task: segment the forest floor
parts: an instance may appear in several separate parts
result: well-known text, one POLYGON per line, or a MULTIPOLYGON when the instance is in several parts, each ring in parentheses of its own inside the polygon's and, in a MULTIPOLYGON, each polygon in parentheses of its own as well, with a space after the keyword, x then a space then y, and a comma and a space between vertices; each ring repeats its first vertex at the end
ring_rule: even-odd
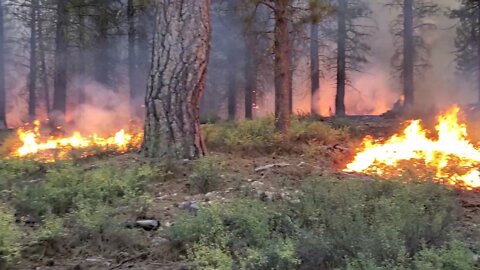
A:
MULTIPOLYGON (((2 195, 4 201, 11 205, 17 218, 17 226, 22 234, 17 254, 7 265, 13 269, 190 269, 192 265, 191 253, 182 241, 195 232, 186 232, 187 236, 172 240, 172 231, 179 217, 192 216, 197 212, 218 204, 224 205, 239 204, 239 199, 249 198, 263 204, 274 207, 301 199, 306 186, 315 178, 322 186, 322 181, 329 181, 366 183, 377 180, 367 176, 347 174, 340 170, 353 157, 353 151, 365 134, 382 137, 393 133, 401 127, 400 120, 377 117, 356 117, 347 119, 332 119, 322 122, 335 129, 348 130, 348 138, 335 139, 311 140, 306 145, 302 136, 298 136, 288 150, 248 150, 213 143, 209 160, 197 167, 197 161, 165 162, 154 164, 133 153, 116 156, 96 157, 60 165, 28 165, 8 164, 0 166, 0 170, 13 181, 29 181, 49 186, 40 189, 10 184, 3 189, 19 195, 2 195), (126 187, 120 182, 108 182, 113 178, 123 179, 129 172, 112 172, 106 169, 112 167, 125 169, 134 168, 135 176, 127 179, 127 183, 135 182, 138 175, 145 178, 143 190, 138 196, 146 199, 140 202, 136 198, 123 199, 125 193, 136 192, 137 188, 126 187), (161 222, 160 230, 145 231, 140 228, 113 228, 135 219, 155 219, 161 222), (95 189, 120 189, 122 194, 96 193, 95 189), (76 201, 91 196, 90 201, 98 199, 92 207, 76 201), (99 178, 91 187, 79 182, 99 178), (98 205, 104 202, 117 209, 106 209, 98 205), (76 195, 65 195, 61 192, 74 192, 76 195), (307 151, 304 147, 312 147, 315 151, 307 151), (116 197, 113 204, 108 196, 116 197), (77 179, 71 175, 84 175, 77 179), (67 203, 63 208, 57 205, 67 203), (297 145, 303 144, 300 151, 297 145)), ((455 238, 468 246, 473 253, 479 254, 480 232, 480 192, 447 188, 454 196, 454 200, 462 209, 460 216, 454 223, 455 238)), ((314 269, 303 263, 295 263, 277 266, 273 269, 314 269)), ((333 269, 336 262, 330 262, 322 265, 327 269, 333 269)), ((223 269, 220 262, 215 262, 213 269, 223 269)), ((383 268, 352 267, 347 269, 383 269, 383 268)), ((208 258, 207 261, 221 260, 217 258, 208 258)), ((479 255, 473 255, 476 261, 479 255)))

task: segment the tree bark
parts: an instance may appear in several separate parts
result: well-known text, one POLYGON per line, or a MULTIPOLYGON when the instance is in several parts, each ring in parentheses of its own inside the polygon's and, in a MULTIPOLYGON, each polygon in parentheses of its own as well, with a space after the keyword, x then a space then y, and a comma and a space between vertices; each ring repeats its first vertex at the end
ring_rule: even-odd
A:
POLYGON ((5 87, 6 89, 5 76, 5 57, 4 59, 5 49, 4 22, 4 17, 3 13, 4 5, 3 1, 0 1, 0 129, 3 129, 7 127, 6 114, 6 94, 5 87))
POLYGON ((133 0, 128 0, 127 7, 128 29, 128 59, 129 81, 130 99, 133 101, 137 94, 136 87, 138 87, 137 83, 137 74, 136 70, 137 70, 136 64, 137 58, 136 60, 135 43, 136 36, 135 15, 135 9, 133 0))
POLYGON ((66 102, 67 80, 67 36, 66 38, 67 30, 68 17, 67 10, 67 0, 57 0, 57 14, 56 35, 55 42, 56 46, 55 51, 55 63, 54 86, 54 91, 53 110, 62 114, 62 118, 64 117, 66 110, 66 102))
POLYGON ((229 56, 228 76, 227 81, 228 79, 228 119, 234 121, 236 117, 236 106, 237 108, 236 93, 237 86, 236 79, 236 71, 237 73, 236 66, 234 63, 235 59, 234 50, 230 49, 229 56))
POLYGON ((255 52, 253 48, 255 40, 254 37, 247 33, 245 38, 246 42, 245 51, 245 104, 245 119, 253 119, 254 115, 254 111, 256 106, 257 78, 257 62, 255 52))
POLYGON ((37 26, 37 18, 38 0, 32 0, 30 10, 30 20, 31 18, 30 27, 30 51, 29 68, 28 91, 29 95, 28 102, 28 112, 29 120, 32 121, 36 118, 36 93, 37 71, 37 32, 36 34, 37 26))
POLYGON ((289 94, 291 79, 290 73, 291 61, 291 54, 288 18, 288 8, 289 0, 277 0, 275 4, 274 12, 275 16, 275 26, 274 49, 275 59, 274 63, 275 83, 275 123, 276 129, 285 135, 288 132, 290 124, 290 104, 289 100, 290 98, 289 94))
POLYGON ((199 115, 199 104, 205 88, 206 73, 209 57, 211 34, 210 9, 210 0, 182 1, 158 0, 157 5, 156 28, 153 49, 153 61, 147 89, 146 102, 146 114, 144 140, 141 151, 148 157, 155 158, 167 157, 180 159, 185 158, 191 159, 206 155, 206 148, 201 136, 199 115))
POLYGON ((478 66, 477 74, 478 86, 477 84, 478 90, 478 101, 477 101, 480 105, 480 4, 477 8, 477 20, 478 18, 477 26, 479 29, 476 34, 477 44, 477 68, 478 66))
POLYGON ((111 66, 110 65, 109 49, 108 42, 108 31, 110 16, 107 11, 108 7, 108 1, 103 0, 98 2, 98 6, 97 7, 99 14, 96 19, 96 26, 97 34, 96 38, 95 59, 95 64, 94 68, 95 72, 94 76, 96 81, 105 85, 110 85, 110 80, 109 75, 111 66))
POLYGON ((338 12, 337 19, 338 28, 337 47, 337 91, 335 101, 335 116, 345 116, 345 100, 346 78, 346 30, 346 22, 347 0, 339 0, 338 12))
POLYGON ((50 102, 49 86, 48 79, 48 72, 46 62, 46 52, 45 41, 43 33, 44 30, 43 27, 42 19, 39 15, 38 26, 38 36, 40 64, 42 72, 41 76, 42 86, 44 94, 44 98, 45 106, 47 114, 47 116, 50 112, 51 107, 50 102))
POLYGON ((310 29, 310 60, 311 66, 310 64, 311 72, 311 114, 318 114, 316 107, 317 106, 316 97, 320 88, 320 75, 319 52, 319 40, 318 31, 319 31, 317 22, 312 22, 310 29))
POLYGON ((404 91, 404 104, 405 108, 410 109, 414 104, 414 71, 415 51, 413 21, 413 0, 404 0, 403 10, 404 20, 404 33, 403 40, 404 44, 403 53, 403 69, 404 91))
MULTIPOLYGON (((79 23, 78 38, 79 36, 79 56, 78 71, 80 75, 80 80, 78 88, 79 94, 79 104, 84 104, 86 101, 85 82, 87 74, 87 63, 86 42, 86 30, 87 24, 85 15, 86 11, 86 8, 81 8, 80 13, 78 17, 79 23)), ((82 4, 87 5, 83 1, 82 4)))

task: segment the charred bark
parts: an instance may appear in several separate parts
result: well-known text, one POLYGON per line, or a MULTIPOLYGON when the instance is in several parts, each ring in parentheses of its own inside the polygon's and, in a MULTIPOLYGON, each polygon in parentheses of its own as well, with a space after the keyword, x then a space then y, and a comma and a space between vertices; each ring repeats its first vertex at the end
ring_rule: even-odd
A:
POLYGON ((291 78, 290 74, 291 60, 291 54, 288 18, 288 7, 289 1, 285 0, 275 1, 275 7, 274 11, 275 17, 274 53, 275 55, 274 67, 275 79, 275 125, 277 130, 284 134, 288 132, 290 124, 290 105, 289 98, 291 78))
POLYGON ((319 38, 318 31, 319 31, 317 22, 313 22, 310 27, 310 52, 311 84, 311 114, 317 114, 316 105, 317 107, 316 97, 320 88, 320 75, 319 52, 319 38))
POLYGON ((54 86, 53 111, 60 112, 64 117, 66 110, 66 103, 67 81, 67 25, 68 21, 67 6, 67 0, 57 0, 57 14, 56 35, 55 42, 56 46, 55 51, 55 63, 54 86))
POLYGON ((404 0, 403 11, 404 18, 403 49, 403 66, 404 100, 404 105, 407 109, 411 108, 414 104, 414 72, 415 54, 414 31, 414 27, 413 23, 414 18, 413 9, 413 0, 404 0))
POLYGON ((210 0, 180 1, 158 0, 155 35, 152 56, 153 60, 148 83, 146 99, 146 114, 144 140, 141 151, 148 157, 155 158, 167 157, 176 158, 196 158, 206 154, 206 148, 201 136, 199 116, 199 104, 205 88, 206 73, 209 56, 211 33, 210 10, 210 0))
POLYGON ((37 71, 37 32, 36 34, 37 26, 37 18, 38 0, 32 0, 30 10, 30 39, 29 43, 30 47, 29 72, 28 85, 28 112, 29 120, 34 120, 36 116, 36 93, 37 71))
POLYGON ((345 100, 346 78, 346 43, 347 35, 346 22, 347 0, 339 0, 338 12, 337 19, 338 28, 337 47, 337 91, 335 101, 335 116, 345 116, 345 100))
POLYGON ((6 95, 5 90, 6 86, 5 79, 5 60, 4 55, 5 51, 4 22, 4 18, 3 11, 4 5, 3 1, 0 1, 0 129, 3 129, 7 127, 6 114, 6 95))

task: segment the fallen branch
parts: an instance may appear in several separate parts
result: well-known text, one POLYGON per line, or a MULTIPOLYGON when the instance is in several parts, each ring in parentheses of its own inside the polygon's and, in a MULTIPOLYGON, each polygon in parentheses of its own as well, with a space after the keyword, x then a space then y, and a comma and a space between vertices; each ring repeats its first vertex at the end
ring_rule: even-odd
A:
POLYGON ((284 167, 291 166, 291 164, 287 163, 277 163, 275 164, 270 164, 263 166, 258 167, 253 171, 258 172, 259 172, 263 171, 277 167, 284 167))

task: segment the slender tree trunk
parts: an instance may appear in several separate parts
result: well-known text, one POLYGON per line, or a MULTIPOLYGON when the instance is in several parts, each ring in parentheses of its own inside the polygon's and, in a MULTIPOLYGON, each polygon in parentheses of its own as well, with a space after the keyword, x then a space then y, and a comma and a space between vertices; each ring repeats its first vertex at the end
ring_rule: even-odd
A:
POLYGON ((48 72, 46 64, 46 52, 45 54, 46 49, 44 37, 43 32, 44 31, 43 26, 43 17, 42 19, 39 15, 38 26, 39 52, 40 62, 42 73, 41 77, 42 85, 44 93, 44 98, 45 106, 47 114, 47 116, 50 112, 51 105, 50 104, 49 86, 48 79, 48 72))
MULTIPOLYGON (((79 88, 77 89, 79 92, 79 103, 84 104, 86 100, 85 85, 85 80, 87 75, 86 58, 87 60, 86 45, 86 21, 84 13, 86 12, 84 8, 79 9, 81 13, 78 17, 79 23, 78 38, 79 36, 79 56, 78 71, 80 75, 79 88)), ((87 3, 82 3, 85 4, 87 3)))
POLYGON ((403 69, 404 91, 404 105, 408 111, 414 104, 414 65, 415 51, 413 21, 413 0, 404 0, 403 10, 404 18, 404 35, 403 40, 404 44, 403 53, 403 69))
POLYGON ((55 63, 54 86, 53 110, 62 114, 61 118, 64 118, 66 110, 67 75, 67 36, 66 38, 67 30, 68 17, 67 10, 67 0, 57 0, 57 14, 56 35, 55 42, 56 46, 55 51, 55 63))
POLYGON ((275 2, 275 28, 274 47, 275 61, 274 65, 275 81, 275 125, 277 130, 284 134, 288 132, 290 124, 290 105, 289 98, 290 82, 291 78, 290 74, 291 62, 291 54, 288 18, 288 0, 279 0, 275 2))
POLYGON ((229 56, 228 77, 227 75, 228 85, 228 119, 234 121, 236 117, 236 109, 237 105, 236 96, 237 85, 236 80, 236 65, 234 64, 235 58, 235 50, 231 49, 230 48, 229 56))
POLYGON ((109 49, 108 38, 109 14, 105 11, 108 9, 108 1, 103 0, 98 2, 99 15, 96 19, 96 31, 97 31, 95 55, 95 67, 94 65, 95 74, 94 76, 96 81, 101 83, 105 85, 110 85, 110 77, 109 77, 111 66, 109 54, 109 50, 113 50, 110 47, 109 49))
POLYGON ((31 4, 30 19, 31 17, 30 28, 30 57, 28 87, 29 98, 28 99, 28 112, 29 120, 32 121, 36 118, 36 93, 37 71, 37 32, 36 34, 37 26, 37 18, 38 0, 32 0, 31 4))
POLYGON ((5 49, 4 22, 3 9, 4 5, 3 1, 0 1, 0 129, 3 129, 7 127, 6 114, 6 91, 5 74, 5 57, 4 59, 5 49))
POLYGON ((135 44, 136 33, 135 18, 135 9, 133 0, 128 0, 127 7, 128 29, 128 59, 129 81, 130 99, 133 101, 137 94, 136 87, 138 87, 137 81, 136 62, 139 59, 136 59, 135 44))
POLYGON ((246 39, 245 54, 245 115, 245 119, 253 119, 254 115, 254 110, 256 106, 257 77, 257 62, 255 53, 253 48, 255 40, 250 34, 246 34, 245 41, 246 39))
POLYGON ((477 73, 478 79, 477 77, 478 83, 478 102, 480 105, 480 28, 480 4, 477 8, 477 19, 478 17, 477 27, 473 27, 479 29, 476 34, 477 44, 477 66, 478 68, 477 73))
POLYGON ((145 130, 142 151, 147 157, 156 158, 166 157, 177 158, 196 158, 206 154, 206 148, 201 136, 199 115, 199 104, 205 88, 206 73, 209 57, 211 34, 210 9, 210 0, 182 1, 157 0, 158 9, 153 51, 153 61, 147 89, 145 130))
POLYGON ((320 75, 319 52, 319 40, 318 31, 319 31, 317 22, 312 22, 310 29, 310 60, 311 66, 310 64, 311 72, 311 114, 318 114, 316 106, 317 106, 316 98, 320 87, 320 75))
POLYGON ((337 90, 335 102, 335 116, 345 116, 345 100, 346 78, 346 30, 346 22, 347 0, 339 0, 338 13, 337 17, 338 29, 337 52, 337 90))

